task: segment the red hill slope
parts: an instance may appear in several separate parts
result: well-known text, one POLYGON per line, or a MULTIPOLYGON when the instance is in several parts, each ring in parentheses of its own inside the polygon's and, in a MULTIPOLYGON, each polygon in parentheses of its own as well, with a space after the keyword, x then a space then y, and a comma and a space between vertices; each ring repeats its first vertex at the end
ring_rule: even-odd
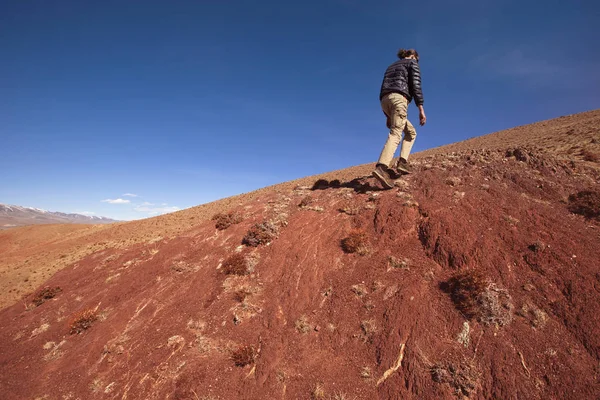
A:
MULTIPOLYGON (((57 272, 33 293, 0 312, 0 391, 3 399, 435 399, 447 398, 592 399, 600 398, 600 268, 600 164, 600 112, 596 111, 530 125, 421 153, 414 158, 417 173, 398 181, 398 188, 382 192, 363 166, 281 185, 155 219, 73 233, 69 241, 58 241, 62 252, 72 249, 71 264, 57 272), (227 213, 216 220, 208 219, 217 212, 227 213)), ((18 267, 24 254, 36 263, 52 259, 54 246, 47 246, 44 254, 15 243, 15 236, 0 236, 0 247, 18 267)))

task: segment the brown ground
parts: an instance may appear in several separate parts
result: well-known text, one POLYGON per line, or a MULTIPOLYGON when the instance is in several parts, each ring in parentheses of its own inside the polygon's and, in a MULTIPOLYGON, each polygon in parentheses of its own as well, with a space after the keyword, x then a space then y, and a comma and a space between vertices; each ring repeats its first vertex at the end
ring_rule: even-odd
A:
POLYGON ((0 232, 0 294, 5 309, 0 312, 0 391, 2 399, 297 399, 437 399, 441 398, 600 399, 600 267, 600 220, 575 214, 568 196, 588 190, 586 207, 594 207, 600 179, 600 110, 512 129, 414 155, 417 173, 398 182, 399 188, 383 192, 369 175, 371 164, 278 185, 154 219, 106 226, 35 226, 0 232), (231 211, 241 214, 244 220, 223 230, 215 230, 214 213, 231 211), (241 240, 254 244, 274 229, 279 232, 269 245, 243 246, 241 240), (248 240, 248 229, 265 221, 258 233, 248 240), (340 180, 310 189, 317 179, 340 180), (480 275, 469 288, 465 283, 474 271, 480 275), (243 275, 226 275, 224 269, 243 275))

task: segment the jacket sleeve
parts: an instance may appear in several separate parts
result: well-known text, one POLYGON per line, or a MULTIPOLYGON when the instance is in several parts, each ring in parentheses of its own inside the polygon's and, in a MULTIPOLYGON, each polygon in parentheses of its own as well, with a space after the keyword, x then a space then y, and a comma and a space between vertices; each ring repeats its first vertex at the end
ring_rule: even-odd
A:
POLYGON ((412 62, 409 69, 409 75, 410 89, 416 105, 419 106, 424 104, 424 99, 421 86, 421 77, 420 70, 419 66, 417 62, 412 62))

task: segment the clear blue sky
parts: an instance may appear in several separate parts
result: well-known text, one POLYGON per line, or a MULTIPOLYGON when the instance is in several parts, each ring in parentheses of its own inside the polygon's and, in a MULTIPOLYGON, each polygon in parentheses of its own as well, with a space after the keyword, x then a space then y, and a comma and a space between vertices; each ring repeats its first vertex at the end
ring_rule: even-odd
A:
MULTIPOLYGON (((278 1, 200 0, 192 1, 80 1, 0 0, 0 202, 68 212, 88 212, 120 219, 133 219, 192 206, 292 179, 375 161, 388 134, 378 99, 383 70, 394 61, 399 47, 415 47, 420 53, 428 125, 418 129, 417 151, 523 124, 600 107, 600 2, 507 0, 441 1, 356 0, 278 1)), ((418 123, 418 110, 411 104, 409 118, 418 123)))

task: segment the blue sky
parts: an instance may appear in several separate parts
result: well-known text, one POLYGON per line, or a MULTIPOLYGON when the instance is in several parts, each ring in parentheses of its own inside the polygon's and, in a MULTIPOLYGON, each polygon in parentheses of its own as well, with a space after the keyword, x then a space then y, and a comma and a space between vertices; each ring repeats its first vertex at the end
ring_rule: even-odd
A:
MULTIPOLYGON (((420 52, 428 124, 418 129, 415 152, 523 124, 600 107, 600 24, 600 3, 593 1, 490 1, 395 1, 327 0, 294 2, 280 1, 76 1, 0 1, 0 202, 67 212, 85 212, 121 219, 135 219, 188 207, 292 179, 376 161, 388 133, 378 99, 382 75, 400 47, 415 47, 420 52)), ((418 110, 411 104, 408 117, 418 123, 418 110)))

